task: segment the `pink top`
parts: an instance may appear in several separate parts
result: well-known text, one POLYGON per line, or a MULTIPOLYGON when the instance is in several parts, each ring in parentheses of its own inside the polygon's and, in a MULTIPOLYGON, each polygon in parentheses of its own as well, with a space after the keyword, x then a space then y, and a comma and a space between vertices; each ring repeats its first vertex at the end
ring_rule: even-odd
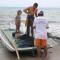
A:
POLYGON ((32 24, 36 27, 35 30, 35 38, 46 39, 47 39, 47 31, 46 26, 47 28, 48 23, 46 19, 47 18, 41 17, 36 17, 34 21, 34 24, 32 24))

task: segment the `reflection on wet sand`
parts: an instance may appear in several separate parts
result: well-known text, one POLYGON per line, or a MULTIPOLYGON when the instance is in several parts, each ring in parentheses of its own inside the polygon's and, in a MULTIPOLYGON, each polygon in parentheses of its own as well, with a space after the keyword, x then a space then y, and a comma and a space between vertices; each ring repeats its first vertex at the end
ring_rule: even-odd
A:
MULTIPOLYGON (((48 56, 44 57, 39 57, 39 59, 36 55, 34 58, 31 54, 31 52, 20 54, 21 60, 60 60, 60 45, 56 46, 52 48, 48 49, 48 56)), ((0 60, 16 60, 17 58, 15 53, 9 52, 6 48, 5 49, 2 45, 0 40, 0 60)), ((56 40, 59 42, 60 42, 60 41, 56 40)))

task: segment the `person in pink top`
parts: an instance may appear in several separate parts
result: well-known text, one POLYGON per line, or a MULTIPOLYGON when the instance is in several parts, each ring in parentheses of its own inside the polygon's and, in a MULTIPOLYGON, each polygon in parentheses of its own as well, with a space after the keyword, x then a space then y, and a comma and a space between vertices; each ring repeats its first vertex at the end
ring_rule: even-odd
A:
POLYGON ((35 30, 35 35, 34 33, 35 37, 34 44, 37 48, 37 52, 38 56, 42 55, 40 54, 41 50, 41 48, 43 48, 45 53, 45 57, 47 54, 47 45, 46 47, 47 43, 47 30, 48 22, 44 16, 43 10, 42 12, 41 10, 38 14, 38 17, 35 18, 34 21, 33 25, 35 30))

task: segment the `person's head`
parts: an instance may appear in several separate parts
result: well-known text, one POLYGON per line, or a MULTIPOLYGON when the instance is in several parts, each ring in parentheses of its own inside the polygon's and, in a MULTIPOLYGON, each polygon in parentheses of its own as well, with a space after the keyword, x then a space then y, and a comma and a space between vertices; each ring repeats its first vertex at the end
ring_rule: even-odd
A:
POLYGON ((21 15, 22 11, 20 10, 18 10, 17 13, 19 15, 21 15))
POLYGON ((38 6, 38 3, 34 3, 33 6, 35 8, 39 7, 38 6))
POLYGON ((38 14, 38 16, 44 16, 44 12, 42 11, 41 10, 38 14))

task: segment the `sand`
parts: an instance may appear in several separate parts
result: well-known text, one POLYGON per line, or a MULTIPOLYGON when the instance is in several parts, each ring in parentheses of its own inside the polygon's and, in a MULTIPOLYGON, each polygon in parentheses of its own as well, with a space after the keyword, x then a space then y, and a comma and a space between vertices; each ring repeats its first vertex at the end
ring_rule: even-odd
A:
MULTIPOLYGON (((21 60, 60 60, 60 44, 57 45, 52 48, 48 49, 48 54, 47 58, 45 57, 46 58, 42 58, 34 57, 29 54, 22 54, 21 56, 21 60)), ((6 48, 5 49, 1 43, 1 39, 0 41, 0 60, 16 60, 16 54, 8 51, 6 48)), ((55 40, 58 42, 60 42, 59 40, 55 40)))

